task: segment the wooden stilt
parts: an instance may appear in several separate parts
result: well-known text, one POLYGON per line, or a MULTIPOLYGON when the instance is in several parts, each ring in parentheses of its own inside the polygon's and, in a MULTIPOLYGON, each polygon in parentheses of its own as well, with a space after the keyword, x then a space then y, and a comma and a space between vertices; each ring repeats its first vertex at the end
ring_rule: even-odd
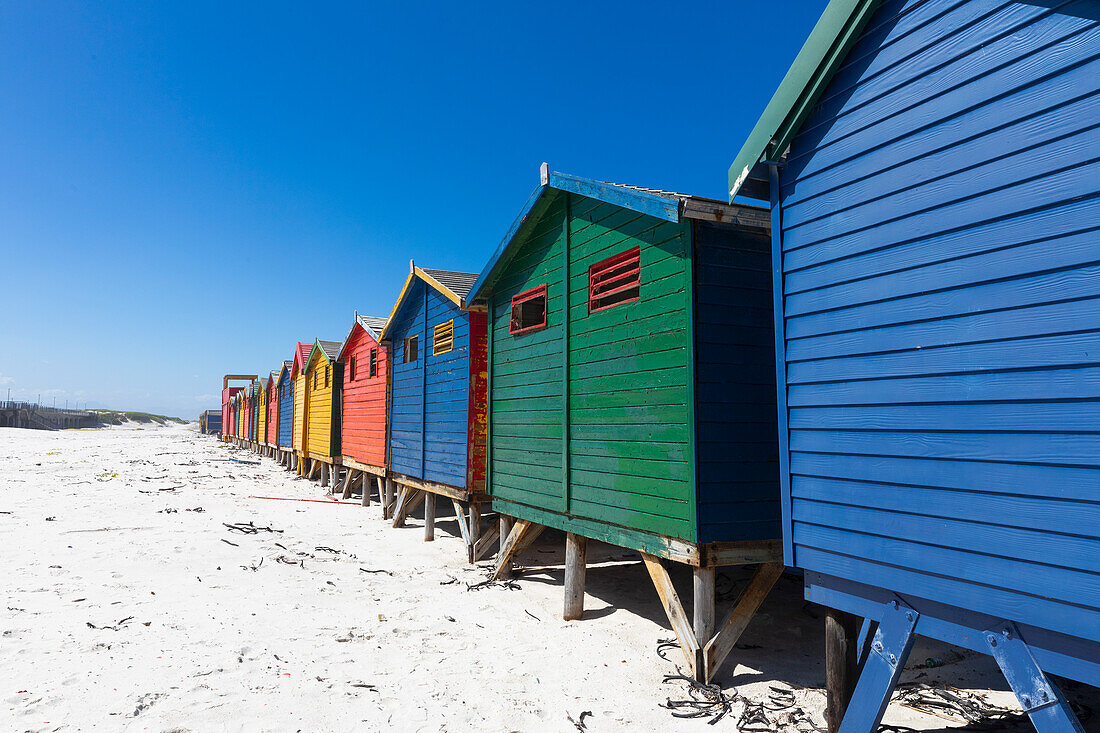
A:
POLYGON ((860 619, 854 615, 830 608, 826 610, 825 625, 825 654, 827 705, 825 713, 826 722, 829 733, 838 733, 859 676, 858 667, 858 638, 860 627, 860 619))
POLYGON ((699 643, 704 644, 714 636, 715 624, 715 567, 699 567, 694 569, 693 627, 696 639, 699 643))
MULTIPOLYGON (((511 532, 512 528, 512 518, 501 514, 498 519, 500 543, 498 550, 498 556, 500 555, 500 551, 511 532)), ((512 575, 511 561, 508 561, 503 567, 499 568, 498 572, 501 579, 510 579, 512 575)))
MULTIPOLYGON (((330 474, 331 470, 328 464, 321 461, 321 481, 320 483, 321 487, 328 487, 330 484, 330 474)), ((330 493, 332 493, 330 489, 330 493)))
POLYGON ((388 477, 384 480, 385 499, 383 503, 384 513, 384 519, 388 519, 392 518, 394 510, 394 482, 392 478, 388 477))
POLYGON ((434 494, 426 494, 424 500, 424 540, 427 542, 434 541, 435 537, 435 514, 436 502, 434 494))
POLYGON ((512 561, 520 556, 537 538, 546 527, 529 521, 520 519, 515 521, 513 528, 507 537, 503 539, 503 545, 498 553, 497 562, 493 575, 493 579, 501 579, 503 568, 508 567, 510 573, 512 561))
POLYGON ((363 507, 370 507, 370 496, 371 492, 370 485, 372 476, 366 472, 361 472, 361 490, 362 494, 361 503, 363 507))
POLYGON ((481 507, 480 502, 469 502, 469 527, 468 562, 475 563, 475 548, 478 542, 481 538, 481 507))
POLYGON ((393 522, 392 526, 396 528, 404 526, 404 514, 401 510, 406 500, 408 494, 410 490, 407 486, 401 485, 397 496, 396 505, 393 516, 393 522))
POLYGON ((583 615, 586 560, 587 538, 573 533, 566 533, 566 542, 564 605, 563 619, 567 621, 581 619, 583 615))
POLYGON ((353 480, 354 479, 355 471, 348 467, 345 471, 345 475, 343 487, 342 499, 346 499, 351 496, 353 480))

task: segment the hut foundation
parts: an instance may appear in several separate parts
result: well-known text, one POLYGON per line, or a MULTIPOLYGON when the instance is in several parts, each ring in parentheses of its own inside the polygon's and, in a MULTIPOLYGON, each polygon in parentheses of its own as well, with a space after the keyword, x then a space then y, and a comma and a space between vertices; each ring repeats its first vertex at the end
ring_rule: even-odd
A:
MULTIPOLYGON (((738 641, 748 624, 782 573, 781 549, 777 541, 695 544, 662 537, 663 556, 657 556, 640 550, 643 563, 653 583, 693 678, 702 683, 710 682, 738 641), (716 624, 715 591, 715 571, 720 566, 757 565, 756 573, 720 625, 716 624), (693 616, 689 617, 671 581, 665 563, 670 561, 691 565, 694 573, 693 594, 693 616)), ((582 618, 587 538, 567 531, 563 619, 574 620, 582 618)), ((502 534, 493 577, 498 580, 511 576, 513 562, 524 553, 546 527, 521 518, 513 522, 501 522, 502 534)))

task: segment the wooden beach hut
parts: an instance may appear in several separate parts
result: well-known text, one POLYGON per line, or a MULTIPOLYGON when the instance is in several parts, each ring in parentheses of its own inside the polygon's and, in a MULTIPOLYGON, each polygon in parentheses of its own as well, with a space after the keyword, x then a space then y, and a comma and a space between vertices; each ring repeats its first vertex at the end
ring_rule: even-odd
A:
POLYGON ((340 397, 342 382, 342 365, 337 359, 341 346, 341 342, 318 339, 313 345, 306 360, 302 373, 305 389, 305 419, 304 456, 306 460, 305 476, 312 478, 319 471, 322 486, 334 485, 340 461, 340 397))
MULTIPOLYGON (((1100 228, 1100 2, 988 2, 832 0, 729 170, 729 195, 759 198, 771 204, 785 563, 805 572, 805 597, 833 609, 827 649, 843 648, 858 631, 860 617, 878 626, 840 730, 875 731, 917 633, 993 656, 1038 730, 1081 730, 1051 674, 1100 686, 1100 445, 1097 438, 1100 394, 1100 228)), ((828 659, 833 718, 843 714, 851 688, 844 657, 828 659)))
POLYGON ((372 482, 377 484, 379 497, 383 497, 386 472, 386 444, 388 373, 388 351, 380 342, 381 333, 385 325, 386 318, 362 316, 357 313, 352 326, 342 345, 337 359, 343 366, 343 386, 341 390, 341 441, 342 466, 346 472, 343 485, 343 497, 348 498, 357 479, 361 489, 363 506, 369 505, 372 482))
POLYGON ((256 432, 256 440, 259 450, 262 451, 266 448, 267 443, 268 403, 268 390, 270 378, 266 377, 259 379, 257 385, 257 409, 256 432))
POLYGON ((392 479, 401 490, 393 503, 393 526, 402 526, 407 515, 419 502, 425 502, 425 537, 434 537, 435 497, 451 499, 471 561, 487 553, 495 540, 494 531, 481 536, 482 504, 485 500, 485 314, 465 310, 465 298, 477 275, 419 268, 410 262, 410 272, 381 334, 390 354, 389 465, 392 479))
POLYGON ((267 413, 265 442, 266 446, 266 454, 271 457, 280 458, 277 454, 277 437, 279 408, 278 401, 278 382, 281 372, 273 369, 269 374, 267 384, 267 413))
POLYGON ((243 447, 247 439, 249 421, 248 418, 248 402, 249 386, 247 384, 238 396, 238 414, 237 437, 237 444, 243 447))
POLYGON ((208 435, 212 434, 215 435, 219 434, 221 430, 221 425, 222 411, 218 410, 206 410, 200 414, 200 433, 208 435))
POLYGON ((540 182, 469 293, 471 307, 489 309, 489 494, 508 531, 498 558, 497 574, 507 575, 513 558, 547 526, 566 532, 565 619, 582 617, 585 551, 588 538, 640 551, 693 673, 702 681, 711 678, 782 571, 779 555, 780 527, 768 210, 689 195, 608 183, 552 172, 544 163, 540 182), (715 626, 714 570, 721 565, 758 565, 751 587, 723 625, 715 626), (694 627, 669 581, 666 560, 694 567, 694 627))
POLYGON ((249 408, 248 441, 251 450, 257 450, 257 445, 259 418, 259 408, 260 382, 254 379, 248 392, 249 408))
POLYGON ((289 469, 294 468, 292 441, 294 406, 294 382, 292 378, 293 360, 288 360, 284 362, 279 374, 277 385, 278 418, 277 443, 282 463, 289 469))
POLYGON ((297 342, 292 363, 291 377, 293 382, 293 403, 292 444, 294 468, 300 476, 303 472, 304 464, 303 460, 305 449, 306 420, 307 416, 305 383, 303 374, 306 362, 313 344, 309 342, 297 342))

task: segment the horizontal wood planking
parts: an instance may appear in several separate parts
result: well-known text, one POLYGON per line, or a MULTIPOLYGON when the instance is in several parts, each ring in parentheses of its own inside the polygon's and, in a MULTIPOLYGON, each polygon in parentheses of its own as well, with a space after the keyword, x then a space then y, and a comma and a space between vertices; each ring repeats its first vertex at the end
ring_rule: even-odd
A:
POLYGON ((793 554, 798 566, 1086 638, 1100 639, 1100 526, 1096 522, 1100 423, 1093 419, 1100 400, 1098 238, 1100 230, 1100 90, 1096 87, 1098 19, 1072 9, 1016 3, 908 1, 884 6, 794 141, 781 177, 784 317, 793 554))
POLYGON ((284 368, 279 385, 280 396, 279 407, 278 446, 286 448, 291 447, 292 443, 293 424, 295 404, 294 393, 295 382, 290 378, 290 370, 284 368))
POLYGON ((313 359, 310 369, 303 374, 306 384, 306 411, 305 450, 310 453, 326 456, 339 456, 341 452, 339 441, 340 415, 339 417, 340 397, 338 382, 342 377, 342 365, 338 362, 330 362, 322 356, 313 359), (325 372, 328 368, 328 386, 325 385, 325 372), (316 376, 316 387, 314 387, 314 376, 316 376))
POLYGON ((344 381, 342 392, 341 454, 368 465, 383 466, 386 460, 387 380, 388 361, 386 349, 378 344, 364 328, 356 324, 343 350, 344 370, 344 381), (370 370, 372 349, 376 355, 376 374, 371 377, 370 370), (356 364, 354 380, 348 364, 353 357, 356 364))

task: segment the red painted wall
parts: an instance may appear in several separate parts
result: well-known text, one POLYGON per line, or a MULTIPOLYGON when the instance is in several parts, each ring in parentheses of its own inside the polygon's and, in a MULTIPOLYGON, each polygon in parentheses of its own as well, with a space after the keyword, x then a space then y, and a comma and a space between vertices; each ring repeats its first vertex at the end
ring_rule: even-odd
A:
POLYGON ((362 463, 382 467, 386 466, 386 419, 387 352, 361 326, 356 325, 343 352, 344 378, 342 393, 342 419, 341 432, 342 454, 362 463), (377 374, 373 377, 369 376, 370 349, 377 349, 377 374), (356 360, 355 379, 351 379, 350 360, 353 356, 356 360))
POLYGON ((470 378, 468 415, 469 425, 467 467, 468 488, 472 491, 486 491, 487 434, 487 314, 478 312, 470 312, 470 378))
POLYGON ((278 391, 275 385, 277 381, 273 378, 268 380, 267 397, 267 412, 266 442, 271 445, 277 445, 278 412, 278 391))

